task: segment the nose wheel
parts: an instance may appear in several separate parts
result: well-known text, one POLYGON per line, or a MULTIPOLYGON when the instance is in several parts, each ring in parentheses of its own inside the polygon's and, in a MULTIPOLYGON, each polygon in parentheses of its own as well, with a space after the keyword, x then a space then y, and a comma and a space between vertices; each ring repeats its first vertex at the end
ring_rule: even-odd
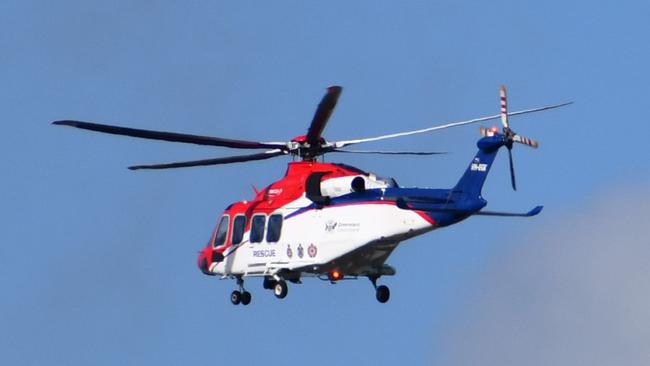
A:
POLYGON ((231 293, 230 300, 233 305, 237 305, 241 303, 243 305, 249 305, 252 299, 252 295, 244 289, 243 284, 243 279, 237 278, 237 283, 239 287, 239 290, 235 290, 231 293))
POLYGON ((369 278, 372 283, 374 288, 375 288, 376 296, 377 301, 381 303, 385 303, 389 300, 390 296, 390 292, 389 288, 385 285, 383 285, 377 286, 377 281, 378 277, 369 277, 369 278))

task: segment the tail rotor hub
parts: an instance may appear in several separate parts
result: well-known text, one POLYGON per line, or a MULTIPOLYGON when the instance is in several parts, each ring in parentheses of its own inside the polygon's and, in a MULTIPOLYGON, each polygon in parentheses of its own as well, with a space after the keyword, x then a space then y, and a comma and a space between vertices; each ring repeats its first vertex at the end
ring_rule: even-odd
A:
MULTIPOLYGON (((502 133, 503 145, 508 149, 509 164, 511 179, 511 183, 514 190, 516 190, 516 184, 514 167, 512 153, 512 149, 515 142, 526 145, 530 147, 536 148, 540 145, 537 141, 520 135, 514 132, 510 127, 508 119, 510 115, 520 114, 520 112, 508 113, 507 104, 507 95, 505 86, 502 85, 499 90, 500 94, 500 112, 499 116, 502 124, 502 133)), ((498 128, 494 127, 487 129, 482 127, 480 130, 483 136, 494 136, 498 128)))

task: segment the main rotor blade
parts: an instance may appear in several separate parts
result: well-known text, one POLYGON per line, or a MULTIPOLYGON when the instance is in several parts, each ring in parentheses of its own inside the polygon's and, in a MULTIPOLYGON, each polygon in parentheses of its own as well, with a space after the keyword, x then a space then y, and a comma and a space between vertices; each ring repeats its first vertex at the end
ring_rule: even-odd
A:
MULTIPOLYGON (((354 144, 376 141, 393 138, 406 136, 429 132, 459 126, 477 123, 480 122, 499 119, 502 115, 498 114, 463 121, 455 122, 439 125, 417 130, 396 133, 374 137, 357 139, 355 140, 348 140, 338 141, 334 143, 335 148, 342 147, 354 144)), ((564 102, 566 103, 557 104, 511 112, 506 115, 512 116, 536 112, 562 107, 574 103, 572 102, 564 102)))
POLYGON ((332 86, 327 89, 327 92, 319 104, 311 123, 306 136, 306 141, 312 146, 318 145, 323 131, 337 103, 337 101, 342 91, 342 87, 338 86, 332 86))
POLYGON ((352 153, 357 154, 374 154, 397 155, 432 155, 447 154, 447 152, 434 152, 422 151, 418 152, 414 151, 381 151, 359 150, 345 150, 335 149, 330 152, 352 153))
POLYGON ((192 161, 178 162, 162 164, 129 166, 128 169, 132 170, 149 169, 163 169, 202 166, 225 164, 267 159, 287 154, 283 151, 277 149, 275 150, 270 150, 266 152, 257 154, 234 156, 219 158, 208 159, 192 161))
POLYGON ((111 134, 174 142, 198 144, 199 145, 219 146, 232 148, 247 149, 272 148, 287 149, 286 145, 275 143, 264 143, 251 141, 228 139, 216 137, 203 136, 170 132, 148 130, 101 124, 70 120, 53 121, 53 125, 62 125, 111 134))
POLYGON ((512 187, 516 192, 516 185, 514 168, 511 148, 508 148, 509 163, 511 180, 512 187))

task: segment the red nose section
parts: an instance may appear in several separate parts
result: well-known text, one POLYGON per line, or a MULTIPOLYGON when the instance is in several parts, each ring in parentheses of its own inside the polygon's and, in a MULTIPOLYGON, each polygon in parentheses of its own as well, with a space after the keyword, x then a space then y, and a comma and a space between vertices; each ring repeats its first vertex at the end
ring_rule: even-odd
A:
POLYGON ((201 271, 202 272, 207 275, 215 275, 209 271, 209 268, 211 264, 212 248, 209 246, 200 251, 197 260, 197 265, 198 267, 201 271))
POLYGON ((213 276, 216 274, 209 271, 210 267, 213 263, 218 263, 224 260, 223 254, 218 252, 212 248, 213 247, 209 245, 200 251, 197 260, 197 266, 204 274, 213 276))

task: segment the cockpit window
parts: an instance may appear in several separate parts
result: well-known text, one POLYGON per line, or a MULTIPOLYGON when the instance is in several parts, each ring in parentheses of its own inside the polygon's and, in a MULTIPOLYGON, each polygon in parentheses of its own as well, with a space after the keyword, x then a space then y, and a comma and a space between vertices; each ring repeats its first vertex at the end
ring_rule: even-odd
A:
POLYGON ((238 244, 242 241, 245 228, 246 221, 246 217, 242 215, 239 215, 234 218, 233 227, 232 240, 232 244, 238 244))
POLYGON ((278 242, 280 238, 282 226, 283 218, 281 214, 274 214, 269 217, 267 230, 266 241, 270 243, 273 242, 278 242))
POLYGON ((226 241, 228 232, 229 222, 230 217, 228 215, 224 215, 221 219, 218 226, 215 236, 215 240, 214 241, 213 246, 216 247, 223 245, 226 241))
POLYGON ((253 216, 250 234, 250 243, 258 243, 262 241, 264 237, 264 229, 266 221, 266 216, 262 214, 263 215, 257 215, 253 216))

